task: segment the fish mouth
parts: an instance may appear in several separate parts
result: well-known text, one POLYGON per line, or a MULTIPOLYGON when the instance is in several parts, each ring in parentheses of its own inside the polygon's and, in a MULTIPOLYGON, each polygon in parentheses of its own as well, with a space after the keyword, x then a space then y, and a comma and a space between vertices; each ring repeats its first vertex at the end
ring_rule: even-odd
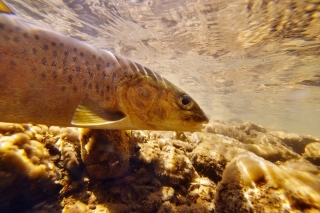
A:
POLYGON ((198 114, 188 115, 187 115, 183 117, 183 121, 184 125, 189 126, 195 126, 195 128, 199 129, 203 128, 203 124, 205 124, 209 122, 209 117, 204 113, 196 113, 198 114))
POLYGON ((188 115, 184 116, 183 119, 185 121, 191 122, 202 123, 208 123, 209 121, 209 117, 204 113, 196 113, 198 114, 188 115))

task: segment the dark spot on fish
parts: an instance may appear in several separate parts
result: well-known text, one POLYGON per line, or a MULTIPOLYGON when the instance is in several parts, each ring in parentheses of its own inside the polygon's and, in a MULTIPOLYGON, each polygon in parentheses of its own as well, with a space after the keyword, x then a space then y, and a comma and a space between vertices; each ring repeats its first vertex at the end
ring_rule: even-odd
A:
POLYGON ((65 91, 66 90, 66 86, 64 85, 62 86, 61 87, 61 91, 65 91))
POLYGON ((57 44, 53 41, 52 40, 51 44, 54 48, 56 45, 57 44))
POLYGON ((76 52, 79 50, 77 48, 73 48, 73 51, 76 52))
POLYGON ((16 37, 12 40, 17 43, 21 40, 17 37, 16 37))
POLYGON ((11 60, 11 64, 12 66, 16 66, 16 62, 13 60, 11 60))
POLYGON ((112 75, 112 80, 113 84, 116 78, 116 74, 114 72, 112 75))
POLYGON ((106 65, 107 69, 110 65, 110 64, 109 61, 106 65))
POLYGON ((47 44, 45 44, 43 48, 45 51, 48 51, 49 48, 47 44))
POLYGON ((92 55, 92 58, 95 59, 96 59, 96 55, 92 55))
POLYGON ((41 76, 43 79, 46 78, 46 74, 43 72, 42 71, 41 76))
POLYGON ((57 65, 56 61, 53 61, 51 65, 55 67, 57 66, 57 65))
POLYGON ((58 73, 55 69, 53 72, 53 76, 56 80, 58 76, 58 73))
POLYGON ((88 86, 86 85, 88 84, 86 79, 84 79, 83 84, 84 87, 88 86))
POLYGON ((76 92, 77 92, 78 89, 77 86, 73 86, 73 91, 76 92))
POLYGON ((94 75, 91 71, 90 67, 87 67, 87 72, 90 78, 92 79, 94 75))
POLYGON ((73 78, 72 75, 69 75, 68 78, 68 82, 71 83, 72 83, 73 78))
POLYGON ((88 86, 89 89, 92 89, 92 83, 90 82, 88 86))
POLYGON ((85 63, 86 66, 89 66, 89 62, 87 60, 85 63))
POLYGON ((34 74, 36 72, 36 68, 34 67, 31 68, 31 69, 34 74))
POLYGON ((76 66, 76 76, 79 76, 81 70, 80 66, 76 66))
POLYGON ((58 53, 58 51, 56 50, 53 51, 53 56, 56 57, 57 57, 58 53))
POLYGON ((99 70, 101 69, 101 65, 100 64, 96 64, 96 69, 99 70))
POLYGON ((20 32, 21 30, 21 28, 17 26, 15 27, 16 31, 20 32))
POLYGON ((40 39, 39 35, 35 34, 34 36, 36 40, 39 40, 40 39))
POLYGON ((10 39, 11 38, 5 35, 4 37, 5 41, 9 41, 10 39))
POLYGON ((62 62, 64 66, 65 66, 67 62, 67 58, 64 58, 62 62))
POLYGON ((28 55, 28 51, 25 49, 23 49, 22 54, 26 56, 28 55))
POLYGON ((73 61, 76 62, 77 61, 77 57, 73 57, 73 61))
POLYGON ((32 48, 33 54, 37 55, 35 54, 37 54, 37 49, 36 48, 32 48))
POLYGON ((84 57, 84 53, 82 51, 80 54, 81 57, 84 57))
POLYGON ((9 28, 8 33, 12 33, 13 31, 14 30, 10 29, 9 28))
POLYGON ((103 70, 102 74, 102 78, 105 79, 107 75, 105 70, 104 72, 103 70))
POLYGON ((104 91, 102 89, 100 93, 101 97, 105 96, 104 95, 104 91))
POLYGON ((68 82, 71 83, 72 83, 72 77, 73 79, 72 75, 69 75, 68 78, 68 82))
POLYGON ((42 64, 45 65, 46 65, 47 59, 45 58, 42 59, 42 64))
POLYGON ((64 43, 60 43, 60 47, 64 47, 64 43))
POLYGON ((102 61, 102 58, 100 57, 97 59, 100 61, 102 61))
POLYGON ((106 87, 108 93, 110 90, 110 86, 108 85, 106 87))
POLYGON ((63 68, 63 74, 66 74, 67 72, 67 68, 63 68))
POLYGON ((63 63, 64 67, 65 66, 67 62, 67 58, 69 54, 69 52, 64 52, 65 58, 64 56, 63 63))
POLYGON ((98 93, 100 89, 100 88, 99 84, 96 84, 95 87, 96 92, 98 93))
POLYGON ((2 29, 3 30, 5 26, 3 23, 0 23, 0 29, 2 29))
POLYGON ((23 34, 24 38, 28 38, 29 36, 29 34, 27 33, 25 33, 23 34))

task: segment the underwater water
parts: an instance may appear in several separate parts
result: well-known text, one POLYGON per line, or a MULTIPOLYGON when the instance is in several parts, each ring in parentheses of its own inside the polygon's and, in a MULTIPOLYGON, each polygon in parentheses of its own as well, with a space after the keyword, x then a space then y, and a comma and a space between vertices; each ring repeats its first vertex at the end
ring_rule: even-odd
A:
MULTIPOLYGON (((220 213, 237 212, 241 213, 286 212, 320 212, 320 44, 320 1, 312 0, 87 0, 6 0, 9 6, 20 16, 36 24, 125 56, 157 72, 189 93, 212 119, 200 132, 92 129, 31 124, 0 123, 0 212, 41 213, 45 212, 84 213, 90 212, 121 213, 215 212, 220 213)), ((6 49, 2 47, 2 54, 6 54, 6 49)), ((20 43, 29 44, 27 39, 20 43)))
POLYGON ((282 130, 290 132, 320 136, 320 20, 320 4, 316 1, 295 1, 291 0, 279 1, 247 0, 169 0, 36 0, 12 0, 6 2, 18 15, 42 26, 53 29, 71 37, 79 39, 98 47, 104 48, 128 57, 159 73, 192 95, 209 116, 213 119, 220 118, 226 121, 251 121, 273 130, 282 130))

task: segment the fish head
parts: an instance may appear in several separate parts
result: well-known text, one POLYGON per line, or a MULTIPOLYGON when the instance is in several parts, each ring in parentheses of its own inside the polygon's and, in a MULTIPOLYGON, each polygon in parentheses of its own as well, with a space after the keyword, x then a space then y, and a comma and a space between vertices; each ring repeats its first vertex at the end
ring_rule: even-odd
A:
POLYGON ((120 98, 124 114, 132 123, 136 125, 138 129, 161 130, 184 131, 197 131, 203 128, 203 124, 208 122, 208 118, 201 108, 199 106, 189 95, 167 80, 163 78, 160 80, 155 80, 148 76, 144 76, 127 82, 120 90, 120 98))

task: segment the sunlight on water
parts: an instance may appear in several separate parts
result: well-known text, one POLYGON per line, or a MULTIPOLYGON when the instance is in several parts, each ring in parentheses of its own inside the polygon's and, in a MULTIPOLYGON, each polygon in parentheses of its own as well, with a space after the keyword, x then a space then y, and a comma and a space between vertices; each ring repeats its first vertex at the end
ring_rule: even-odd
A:
POLYGON ((37 24, 101 47, 131 58, 156 71, 178 85, 192 95, 212 118, 221 118, 225 120, 249 120, 273 129, 320 136, 320 33, 320 5, 314 1, 303 1, 221 0, 191 0, 187 1, 177 0, 172 1, 164 0, 112 0, 108 1, 96 0, 13 0, 7 1, 17 14, 37 24))

